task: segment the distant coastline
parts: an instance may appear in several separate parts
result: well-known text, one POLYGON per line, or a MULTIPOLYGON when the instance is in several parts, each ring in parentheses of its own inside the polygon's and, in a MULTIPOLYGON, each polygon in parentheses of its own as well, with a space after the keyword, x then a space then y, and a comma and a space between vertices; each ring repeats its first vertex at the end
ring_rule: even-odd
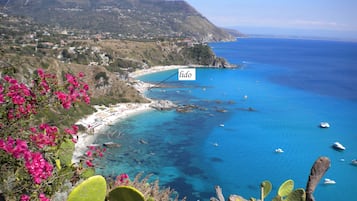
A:
POLYGON ((280 39, 286 39, 305 40, 315 40, 328 41, 332 41, 351 42, 357 42, 357 37, 356 39, 348 38, 327 37, 319 36, 310 36, 292 35, 284 35, 262 34, 247 34, 246 36, 236 38, 239 40, 239 38, 268 38, 275 39, 273 38, 280 39))

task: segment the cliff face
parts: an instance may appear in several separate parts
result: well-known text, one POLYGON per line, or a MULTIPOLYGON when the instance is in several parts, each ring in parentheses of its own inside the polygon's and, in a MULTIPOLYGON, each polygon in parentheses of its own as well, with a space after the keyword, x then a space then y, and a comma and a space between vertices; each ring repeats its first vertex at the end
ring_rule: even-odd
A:
POLYGON ((188 4, 184 1, 148 0, 48 0, 18 0, 6 1, 0 0, 0 7, 6 6, 6 12, 18 15, 30 16, 40 23, 56 25, 70 29, 85 30, 92 33, 110 32, 114 37, 123 38, 142 38, 175 37, 190 38, 200 42, 215 41, 223 41, 234 40, 234 37, 224 30, 215 26, 188 4))

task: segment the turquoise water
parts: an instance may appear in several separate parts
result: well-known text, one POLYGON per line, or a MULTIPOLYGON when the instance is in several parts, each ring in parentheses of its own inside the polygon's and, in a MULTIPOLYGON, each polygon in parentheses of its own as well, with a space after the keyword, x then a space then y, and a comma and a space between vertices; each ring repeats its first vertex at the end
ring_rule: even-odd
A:
MULTIPOLYGON (((156 111, 144 113, 124 120, 108 129, 98 142, 115 141, 122 144, 122 147, 108 150, 105 158, 99 162, 98 172, 112 177, 126 171, 132 177, 138 173, 153 174, 152 179, 160 179, 160 184, 171 187, 178 191, 181 197, 187 196, 189 200, 207 200, 214 195, 214 185, 220 185, 226 198, 231 194, 239 194, 247 198, 259 196, 259 182, 268 179, 273 183, 273 195, 281 183, 288 179, 294 179, 296 188, 305 188, 312 163, 320 156, 328 156, 331 160, 331 166, 325 176, 336 181, 336 185, 325 185, 321 182, 315 192, 315 200, 354 200, 357 187, 357 167, 350 164, 351 160, 357 158, 357 113, 356 66, 357 47, 356 43, 277 39, 242 39, 237 42, 227 43, 215 43, 210 45, 217 54, 226 58, 232 63, 241 64, 241 69, 197 69, 195 81, 178 81, 175 76, 165 82, 170 88, 152 89, 147 95, 154 98, 169 99, 179 104, 193 104, 198 107, 189 113, 179 113, 175 111, 156 111), (330 148, 335 140, 340 142, 347 148, 342 153, 330 148), (328 121, 331 126, 328 130, 317 127, 321 121, 328 121), (275 148, 282 148, 285 153, 275 153, 275 148)), ((159 82, 174 74, 174 70, 144 76, 139 79, 150 82, 159 82)))

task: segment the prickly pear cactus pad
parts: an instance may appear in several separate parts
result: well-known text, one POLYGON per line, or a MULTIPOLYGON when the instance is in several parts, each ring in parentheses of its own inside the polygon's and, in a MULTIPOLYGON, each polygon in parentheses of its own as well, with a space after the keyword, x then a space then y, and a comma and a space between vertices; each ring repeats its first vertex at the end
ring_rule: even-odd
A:
POLYGON ((265 182, 264 180, 261 184, 262 189, 263 188, 262 194, 263 198, 266 198, 268 196, 272 189, 272 185, 271 182, 266 180, 265 182))
POLYGON ((294 187, 294 181, 290 179, 286 181, 280 186, 278 191, 278 195, 282 197, 286 197, 288 195, 293 191, 294 187))
POLYGON ((99 175, 97 175, 89 178, 84 181, 72 190, 72 191, 69 195, 67 201, 104 201, 105 199, 107 186, 106 185, 106 181, 104 177, 99 175))
POLYGON ((109 192, 109 201, 145 201, 143 194, 135 188, 130 186, 120 186, 116 188, 109 192))
POLYGON ((305 190, 301 188, 299 189, 297 189, 291 193, 287 196, 286 201, 305 201, 306 199, 306 197, 305 190))

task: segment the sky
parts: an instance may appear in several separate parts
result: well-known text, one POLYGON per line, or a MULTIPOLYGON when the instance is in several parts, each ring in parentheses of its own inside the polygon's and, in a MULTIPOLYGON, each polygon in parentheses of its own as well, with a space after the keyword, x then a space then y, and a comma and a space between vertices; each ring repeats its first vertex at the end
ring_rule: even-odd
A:
POLYGON ((328 37, 337 38, 352 38, 357 40, 357 0, 185 0, 200 13, 217 26, 221 27, 234 28, 246 34, 290 35, 303 36, 328 37))

